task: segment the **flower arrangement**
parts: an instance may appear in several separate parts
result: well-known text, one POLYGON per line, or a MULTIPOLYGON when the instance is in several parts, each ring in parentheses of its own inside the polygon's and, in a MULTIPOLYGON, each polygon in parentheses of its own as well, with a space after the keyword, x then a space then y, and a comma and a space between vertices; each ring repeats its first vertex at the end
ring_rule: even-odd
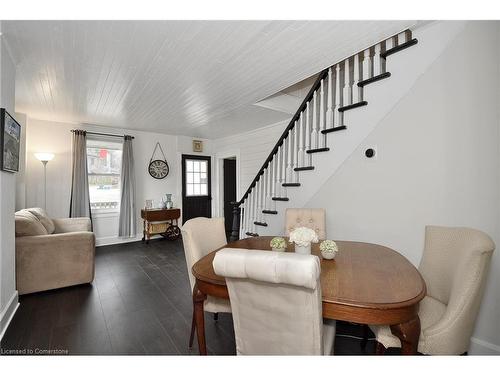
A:
POLYGON ((298 227, 291 232, 289 237, 289 241, 299 246, 309 246, 312 242, 316 243, 319 241, 317 233, 313 230, 309 228, 305 227, 298 227))
POLYGON ((280 250, 282 251, 286 249, 287 245, 285 239, 281 237, 275 237, 270 241, 270 245, 273 250, 280 250))
POLYGON ((332 240, 325 240, 320 243, 320 250, 323 257, 323 258, 328 259, 333 259, 338 251, 338 247, 336 243, 332 240))

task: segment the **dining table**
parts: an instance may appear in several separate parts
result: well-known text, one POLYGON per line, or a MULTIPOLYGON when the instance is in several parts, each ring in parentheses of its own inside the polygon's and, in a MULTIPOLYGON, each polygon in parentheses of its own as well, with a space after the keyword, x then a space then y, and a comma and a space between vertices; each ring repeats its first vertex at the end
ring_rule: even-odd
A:
MULTIPOLYGON (((426 285, 421 275, 408 259, 393 249, 377 244, 349 241, 335 241, 338 247, 338 252, 333 260, 322 259, 318 242, 311 245, 311 253, 321 258, 321 270, 322 312, 324 318, 362 324, 390 326, 390 330, 401 342, 401 354, 417 354, 418 343, 420 334, 419 303, 426 294, 426 285)), ((230 299, 224 277, 215 274, 212 263, 216 252, 223 248, 233 248, 267 250, 271 251, 270 240, 274 237, 266 236, 246 238, 232 242, 207 254, 193 265, 192 272, 196 280, 193 290, 193 316, 198 342, 199 354, 207 355, 204 324, 204 302, 208 296, 230 299)), ((294 245, 287 241, 287 252, 294 252, 294 245)))

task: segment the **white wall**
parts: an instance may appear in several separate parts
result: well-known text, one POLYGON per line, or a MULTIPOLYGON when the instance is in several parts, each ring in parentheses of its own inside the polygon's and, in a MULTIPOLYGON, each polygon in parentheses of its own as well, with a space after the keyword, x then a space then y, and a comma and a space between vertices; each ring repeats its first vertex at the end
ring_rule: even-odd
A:
MULTIPOLYGON (((497 22, 471 22, 419 80, 411 90, 365 140, 351 156, 308 203, 305 207, 324 207, 327 211, 327 229, 329 237, 378 243, 386 245, 399 251, 417 265, 421 257, 426 224, 473 227, 487 232, 500 248, 499 118, 498 114, 499 84, 499 31, 497 22), (364 158, 364 149, 376 145, 379 152, 375 161, 364 158)), ((500 294, 497 288, 500 282, 500 249, 494 254, 486 292, 471 347, 471 353, 500 352, 500 294)))
MULTIPOLYGON (((35 152, 45 151, 55 153, 55 158, 47 164, 47 213, 53 217, 67 217, 69 213, 69 205, 71 185, 71 129, 77 128, 115 134, 128 134, 135 137, 133 144, 136 174, 136 194, 138 214, 138 238, 142 238, 142 221, 140 217, 140 210, 146 199, 153 199, 158 202, 167 193, 172 193, 175 206, 181 208, 181 180, 180 161, 182 153, 192 153, 192 138, 145 132, 85 125, 44 121, 28 118, 26 182, 26 207, 40 206, 43 201, 43 166, 34 156, 35 152), (157 141, 160 142, 165 153, 170 169, 169 175, 164 180, 156 180, 149 175, 147 168, 154 148, 157 141)), ((98 245, 121 242, 117 237, 118 231, 118 213, 113 213, 98 215, 94 215, 94 227, 98 245)), ((211 141, 204 140, 204 154, 211 153, 211 141)))
MULTIPOLYGON (((0 171, 0 338, 1 338, 14 312, 18 305, 18 301, 15 280, 15 242, 14 217, 15 205, 16 177, 15 173, 6 172, 0 171)), ((0 34, 0 107, 6 108, 9 113, 14 115, 15 86, 15 67, 13 61, 6 48, 4 39, 0 34)))
POLYGON ((215 139, 213 142, 214 155, 225 155, 232 152, 239 153, 240 180, 239 183, 240 188, 237 194, 237 199, 240 199, 247 189, 284 130, 290 121, 285 121, 273 124, 251 131, 232 136, 215 139))

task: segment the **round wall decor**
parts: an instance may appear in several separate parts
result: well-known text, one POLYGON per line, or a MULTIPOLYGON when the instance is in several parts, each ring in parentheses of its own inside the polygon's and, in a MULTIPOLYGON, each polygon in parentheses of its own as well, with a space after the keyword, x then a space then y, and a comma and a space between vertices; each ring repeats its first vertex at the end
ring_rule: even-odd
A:
POLYGON ((162 179, 167 176, 169 172, 169 167, 165 155, 159 142, 158 141, 155 147, 149 164, 148 171, 151 176, 156 179, 162 179), (157 148, 159 148, 161 153, 162 153, 163 159, 157 159, 153 160, 157 148))

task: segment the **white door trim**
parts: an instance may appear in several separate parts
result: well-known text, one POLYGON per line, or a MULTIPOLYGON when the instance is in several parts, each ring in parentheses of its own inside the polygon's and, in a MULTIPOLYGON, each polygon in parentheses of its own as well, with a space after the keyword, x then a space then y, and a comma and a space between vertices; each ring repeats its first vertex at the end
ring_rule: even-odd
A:
POLYGON ((223 196, 223 159, 231 157, 236 157, 236 195, 238 200, 241 196, 240 195, 240 150, 235 149, 222 152, 216 153, 215 158, 215 180, 213 185, 214 187, 216 201, 214 207, 215 205, 215 216, 220 217, 224 216, 223 207, 224 203, 223 196))

